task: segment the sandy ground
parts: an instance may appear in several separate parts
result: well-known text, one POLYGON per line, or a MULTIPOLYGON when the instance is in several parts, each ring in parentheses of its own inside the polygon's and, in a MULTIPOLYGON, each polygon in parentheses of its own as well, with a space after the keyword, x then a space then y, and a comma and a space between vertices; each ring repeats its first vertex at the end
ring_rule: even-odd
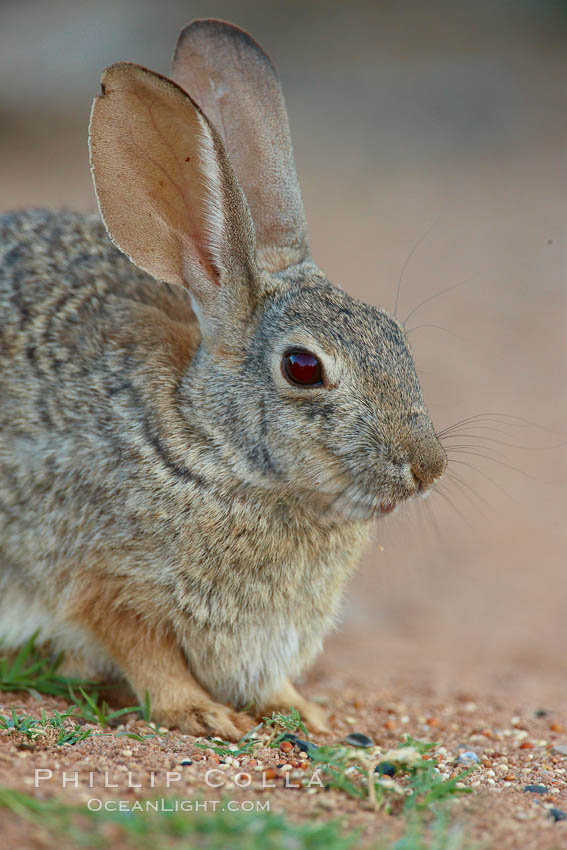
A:
MULTIPOLYGON (((510 18, 498 4, 469 10, 439 4, 438 15, 403 15, 388 5, 305 6, 292 17, 281 3, 267 8, 255 3, 166 3, 160 16, 145 3, 99 4, 96 21, 61 1, 51 22, 37 4, 3 4, 3 48, 0 54, 0 209, 27 205, 92 209, 94 204, 86 158, 86 115, 100 69, 111 61, 126 57, 165 71, 177 28, 192 16, 213 13, 246 25, 271 51, 280 68, 286 91, 315 258, 333 280, 357 297, 393 310, 400 275, 399 314, 402 318, 440 290, 457 287, 424 305, 409 319, 414 354, 431 414, 439 430, 481 413, 486 417, 462 427, 451 454, 450 473, 438 494, 381 522, 346 600, 342 628, 327 641, 324 655, 306 681, 306 689, 327 698, 336 720, 336 735, 347 729, 346 713, 379 744, 404 731, 438 739, 454 754, 464 743, 494 763, 508 757, 512 780, 482 783, 461 810, 473 838, 488 838, 488 847, 567 848, 567 825, 550 823, 543 801, 521 791, 525 776, 555 788, 549 799, 567 811, 567 797, 561 763, 552 764, 548 745, 567 736, 549 729, 567 726, 566 514, 565 169, 564 25, 553 5, 526 5, 510 18), (387 704, 409 721, 385 731, 387 704), (514 728, 545 744, 520 751, 514 728), (432 736, 419 719, 440 718, 432 736), (31 37, 34 51, 20 49, 31 37), (481 738, 483 728, 497 736, 481 738), (540 707, 550 714, 536 719, 540 707)), ((34 758, 2 742, 1 780, 19 783, 34 758)), ((151 746, 146 753, 133 744, 131 760, 144 766, 176 762, 176 754, 151 746)), ((46 753, 45 760, 100 762, 99 752, 88 741, 71 754, 46 753)), ((273 797, 288 810, 296 807, 284 789, 273 797)), ((102 745, 109 763, 120 760, 110 743, 102 745)))
MULTIPOLYGON (((438 766, 444 779, 454 777, 465 768, 456 761, 461 753, 473 751, 478 758, 477 768, 462 782, 474 792, 450 804, 455 826, 468 847, 549 849, 567 846, 567 820, 556 820, 567 808, 567 757, 554 751, 567 742, 567 732, 558 711, 514 703, 513 714, 508 700, 486 693, 451 691, 441 697, 409 680, 404 688, 369 687, 337 672, 335 664, 332 678, 314 676, 307 692, 324 704, 331 713, 332 734, 325 738, 317 735, 317 743, 339 743, 353 730, 368 735, 379 749, 376 760, 406 735, 440 742, 438 766)), ((362 829, 359 847, 368 847, 379 837, 389 847, 404 830, 405 821, 335 790, 327 791, 314 780, 308 784, 313 771, 297 750, 259 749, 252 758, 243 755, 229 762, 197 746, 195 739, 173 733, 141 743, 115 734, 119 731, 148 732, 143 722, 130 719, 109 734, 94 737, 71 747, 30 746, 16 735, 0 735, 0 781, 43 800, 56 797, 67 804, 97 807, 109 801, 131 806, 135 800, 145 798, 218 801, 217 806, 268 802, 270 812, 283 812, 299 821, 342 817, 348 829, 362 829)), ((66 839, 41 826, 24 824, 15 815, 2 815, 2 846, 8 848, 61 848, 66 839)), ((12 708, 37 714, 38 706, 35 700, 7 697, 0 701, 0 712, 12 708)), ((111 837, 113 847, 122 847, 120 828, 111 837)), ((44 707, 63 709, 65 704, 48 698, 44 707)))

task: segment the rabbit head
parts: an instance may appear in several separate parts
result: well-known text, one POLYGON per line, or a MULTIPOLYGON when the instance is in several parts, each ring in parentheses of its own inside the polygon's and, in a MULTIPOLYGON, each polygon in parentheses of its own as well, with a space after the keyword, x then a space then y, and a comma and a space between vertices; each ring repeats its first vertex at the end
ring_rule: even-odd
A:
POLYGON ((222 451, 236 479, 293 498, 332 518, 365 520, 390 511, 409 496, 425 493, 443 472, 447 461, 427 412, 402 325, 383 310, 359 302, 329 283, 310 255, 304 211, 296 175, 286 110, 276 72, 268 56, 248 34, 225 22, 196 21, 182 31, 173 60, 172 80, 130 63, 113 64, 102 76, 102 93, 94 102, 90 127, 91 166, 101 213, 111 238, 134 263, 160 281, 182 286, 189 292, 201 332, 201 343, 178 390, 180 407, 197 412, 202 426, 222 451))

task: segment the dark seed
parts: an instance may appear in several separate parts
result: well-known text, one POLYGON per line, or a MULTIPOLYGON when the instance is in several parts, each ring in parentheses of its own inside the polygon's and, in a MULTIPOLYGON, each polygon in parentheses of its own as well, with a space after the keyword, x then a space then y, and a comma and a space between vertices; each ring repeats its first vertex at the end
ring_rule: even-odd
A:
POLYGON ((310 758, 312 752, 317 749, 317 745, 307 741, 301 740, 303 739, 298 739, 297 744, 300 750, 306 753, 310 758))
POLYGON ((529 792, 539 794, 545 794, 549 792, 546 786, 541 784, 532 784, 524 786, 524 792, 529 792))
POLYGON ((194 762, 190 759, 185 759, 180 762, 180 764, 183 766, 192 765, 193 763, 194 762))
POLYGON ((311 742, 306 741, 291 733, 285 733, 279 741, 290 741, 293 745, 298 747, 301 751, 305 752, 309 758, 312 758, 312 753, 317 749, 317 745, 311 742))
POLYGON ((395 766, 387 762, 383 762, 378 764, 375 768, 374 772, 379 774, 391 777, 395 776, 396 770, 395 766))
POLYGON ((559 809, 553 807, 549 809, 549 814, 555 822, 567 820, 567 814, 563 811, 559 809))
POLYGON ((535 716, 539 718, 541 718, 545 717, 549 715, 549 711, 545 709, 541 708, 535 711, 535 716))
POLYGON ((367 736, 361 733, 354 732, 346 736, 345 742, 353 746, 358 747, 368 748, 373 746, 373 741, 367 736))
POLYGON ((280 743, 282 741, 288 741, 295 745, 298 744, 299 740, 298 736, 295 735, 291 733, 284 733, 279 739, 280 743))

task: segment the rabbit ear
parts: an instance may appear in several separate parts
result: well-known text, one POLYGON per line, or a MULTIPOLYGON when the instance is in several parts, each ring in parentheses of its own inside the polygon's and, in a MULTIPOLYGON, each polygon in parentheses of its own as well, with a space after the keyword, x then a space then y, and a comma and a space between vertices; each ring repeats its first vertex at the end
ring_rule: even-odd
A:
POLYGON ((181 31, 172 62, 172 76, 195 100, 221 133, 228 153, 249 204, 256 232, 258 265, 270 272, 278 272, 309 257, 306 221, 296 173, 286 108, 277 73, 269 57, 247 32, 224 21, 206 19, 194 21, 181 31))
POLYGON ((186 287, 197 302, 199 315, 217 315, 227 289, 240 287, 244 291, 254 277, 254 231, 247 203, 237 181, 218 133, 187 94, 172 81, 140 66, 128 63, 118 63, 106 69, 101 80, 102 93, 94 100, 89 129, 89 147, 94 184, 102 216, 111 238, 135 264, 158 279, 186 287))

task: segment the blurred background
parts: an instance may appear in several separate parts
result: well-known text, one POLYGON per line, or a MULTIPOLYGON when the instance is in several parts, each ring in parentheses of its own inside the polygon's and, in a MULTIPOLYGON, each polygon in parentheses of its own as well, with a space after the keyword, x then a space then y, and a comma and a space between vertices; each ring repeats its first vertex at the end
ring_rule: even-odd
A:
POLYGON ((0 7, 0 210, 32 205, 91 211, 95 206, 87 159, 87 120, 102 68, 118 60, 132 60, 166 74, 177 33, 192 17, 224 17, 250 30, 273 57, 283 79, 314 254, 330 278, 359 298, 393 311, 399 285, 398 316, 409 317, 410 338, 428 406, 438 430, 483 413, 489 418, 472 422, 452 442, 451 476, 429 500, 406 508, 377 524, 376 537, 347 596, 343 622, 311 676, 313 682, 365 681, 381 688, 491 692, 509 699, 564 702, 567 677, 567 395, 565 203, 566 197, 566 30, 563 3, 540 0, 445 2, 298 2, 151 0, 2 0, 0 7))

